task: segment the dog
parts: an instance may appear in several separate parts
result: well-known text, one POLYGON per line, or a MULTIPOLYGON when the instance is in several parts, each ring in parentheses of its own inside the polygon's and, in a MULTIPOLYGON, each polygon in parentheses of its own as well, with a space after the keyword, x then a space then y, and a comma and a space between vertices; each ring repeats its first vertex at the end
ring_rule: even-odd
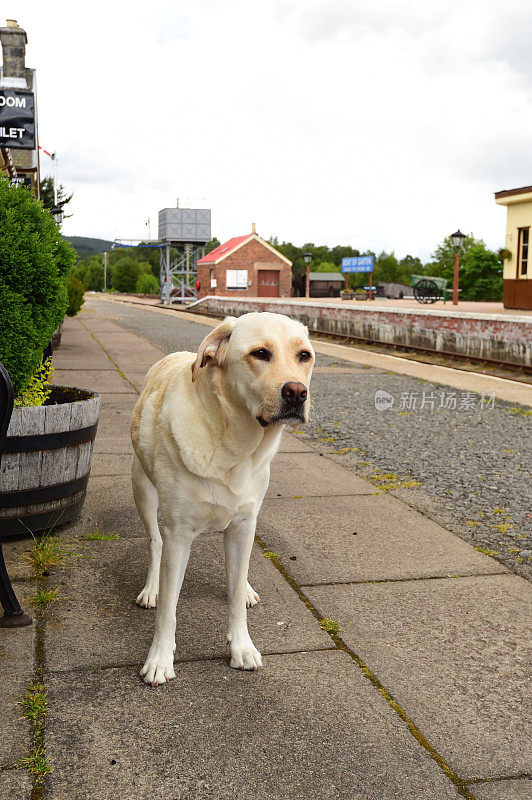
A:
POLYGON ((270 463, 277 450, 284 426, 307 422, 310 403, 309 387, 315 357, 306 326, 284 315, 265 312, 227 318, 202 340, 197 353, 177 352, 162 359, 148 371, 144 388, 132 414, 131 433, 133 446, 132 481, 135 504, 149 538, 149 565, 146 583, 135 602, 146 608, 157 607, 154 639, 140 673, 146 683, 156 687, 175 677, 174 667, 176 607, 193 541, 200 533, 224 531, 228 605, 228 641, 231 668, 256 670, 262 667, 261 656, 248 634, 246 608, 259 602, 259 596, 246 580, 258 513, 269 483, 270 463), (157 519, 158 508, 163 523, 160 533, 157 519))

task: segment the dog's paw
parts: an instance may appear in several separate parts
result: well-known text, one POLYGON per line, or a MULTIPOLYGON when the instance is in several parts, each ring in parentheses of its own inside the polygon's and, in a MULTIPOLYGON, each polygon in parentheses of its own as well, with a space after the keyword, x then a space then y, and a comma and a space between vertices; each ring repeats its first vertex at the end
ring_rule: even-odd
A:
POLYGON ((157 604, 158 589, 146 585, 136 599, 136 604, 142 607, 147 608, 155 608, 157 604))
POLYGON ((249 583, 247 583, 246 594, 246 607, 253 607, 259 602, 260 598, 258 594, 249 583))
POLYGON ((157 650, 152 654, 151 650, 142 669, 141 668, 140 674, 145 683, 155 687, 163 684, 175 678, 175 672, 173 662, 173 652, 171 648, 168 650, 157 650))
POLYGON ((257 670, 262 668, 262 661, 260 652, 256 648, 248 634, 247 638, 237 639, 228 642, 231 656, 230 665, 233 668, 243 670, 257 670))

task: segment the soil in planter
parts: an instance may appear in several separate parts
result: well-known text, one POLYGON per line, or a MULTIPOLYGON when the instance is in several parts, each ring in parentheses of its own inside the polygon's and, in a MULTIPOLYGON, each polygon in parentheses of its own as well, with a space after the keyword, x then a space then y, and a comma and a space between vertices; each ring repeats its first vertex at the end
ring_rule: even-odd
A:
POLYGON ((52 385, 50 395, 44 404, 48 406, 87 400, 93 398, 94 393, 73 387, 56 386, 52 385))

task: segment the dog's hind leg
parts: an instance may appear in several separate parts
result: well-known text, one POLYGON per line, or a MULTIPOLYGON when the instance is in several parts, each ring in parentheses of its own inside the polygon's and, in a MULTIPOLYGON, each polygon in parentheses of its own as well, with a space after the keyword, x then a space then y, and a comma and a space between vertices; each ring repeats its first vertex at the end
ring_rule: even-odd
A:
POLYGON ((147 476, 137 456, 135 454, 132 465, 132 483, 134 499, 137 510, 149 537, 149 563, 146 583, 136 600, 137 604, 148 609, 156 607, 159 588, 159 576, 162 547, 162 541, 157 520, 157 512, 159 503, 157 490, 147 476))
POLYGON ((260 600, 260 596, 247 581, 246 594, 246 607, 252 607, 256 605, 260 600))

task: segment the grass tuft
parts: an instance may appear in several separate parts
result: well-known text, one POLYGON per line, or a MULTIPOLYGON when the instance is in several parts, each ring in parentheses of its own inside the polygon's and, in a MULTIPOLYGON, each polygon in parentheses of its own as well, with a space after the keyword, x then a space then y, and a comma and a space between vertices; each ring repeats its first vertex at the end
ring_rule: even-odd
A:
POLYGON ((332 633, 339 633, 340 629, 339 623, 329 618, 321 618, 319 621, 320 628, 325 631, 332 633))
POLYGON ((31 750, 27 751, 27 756, 21 759, 21 764, 28 769, 34 780, 34 785, 40 786, 46 774, 53 772, 53 768, 47 757, 43 741, 45 719, 47 715, 47 706, 46 687, 35 679, 27 689, 23 698, 19 703, 22 708, 22 717, 31 721, 33 728, 33 745, 31 750))
POLYGON ((27 689, 23 699, 17 703, 22 706, 22 717, 30 720, 35 724, 43 721, 47 713, 47 705, 46 690, 45 686, 37 681, 34 681, 27 689))
POLYGON ((277 558, 277 556, 273 551, 265 550, 262 554, 263 557, 271 559, 276 558, 277 558))
POLYGON ((118 540, 120 537, 120 535, 116 533, 111 533, 107 534, 103 531, 97 528, 95 530, 86 534, 81 537, 82 540, 89 541, 105 541, 118 540))
POLYGON ((47 607, 51 603, 57 599, 58 589, 51 589, 47 590, 42 587, 39 587, 34 596, 29 601, 32 605, 38 608, 43 609, 47 607))
POLYGON ((46 533, 38 538, 34 537, 34 545, 28 552, 23 555, 24 560, 29 563, 36 575, 41 576, 48 568, 62 565, 71 554, 72 556, 71 548, 56 538, 50 533, 46 533))
POLYGON ((53 772, 54 771, 53 767, 47 757, 44 745, 39 745, 33 747, 26 757, 22 758, 20 763, 27 768, 33 777, 36 784, 38 785, 42 784, 45 775, 53 772))
POLYGON ((509 413, 516 415, 525 417, 530 416, 532 415, 532 411, 531 409, 527 409, 514 407, 509 409, 509 413))
POLYGON ((479 546, 475 548, 477 551, 489 556, 493 556, 492 557, 497 555, 497 551, 490 550, 479 546))

